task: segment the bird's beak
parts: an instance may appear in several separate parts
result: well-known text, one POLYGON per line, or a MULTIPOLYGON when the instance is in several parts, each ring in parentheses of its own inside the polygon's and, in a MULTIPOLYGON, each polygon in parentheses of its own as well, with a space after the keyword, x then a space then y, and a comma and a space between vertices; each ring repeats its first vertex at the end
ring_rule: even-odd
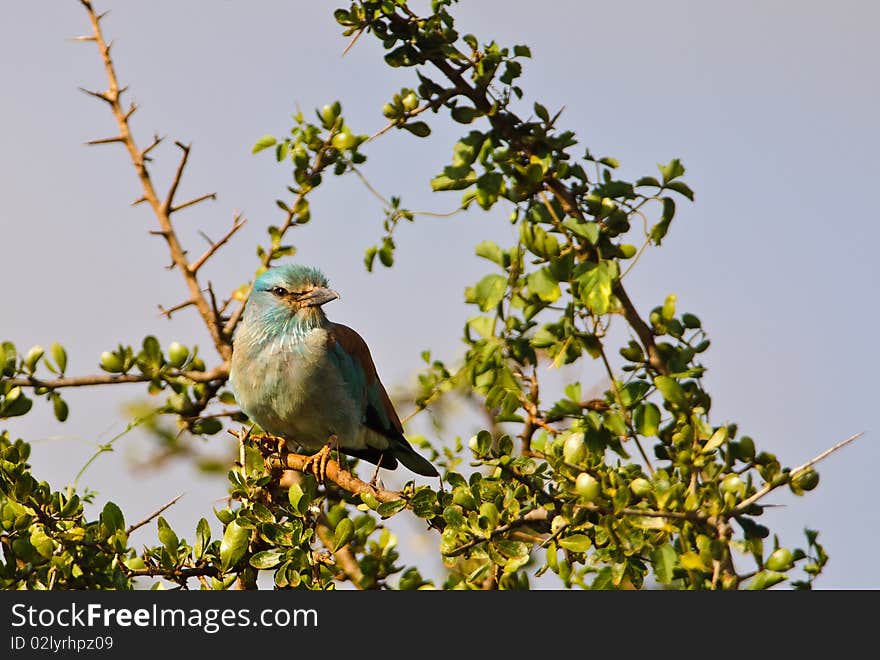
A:
POLYGON ((307 306, 320 306, 326 303, 339 298, 339 293, 332 289, 321 287, 316 287, 305 296, 299 299, 299 304, 307 306))

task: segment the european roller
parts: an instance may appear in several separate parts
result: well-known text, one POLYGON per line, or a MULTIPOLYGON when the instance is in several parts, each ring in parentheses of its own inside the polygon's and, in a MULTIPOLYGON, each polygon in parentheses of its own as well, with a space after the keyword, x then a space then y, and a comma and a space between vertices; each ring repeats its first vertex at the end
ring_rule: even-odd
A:
POLYGON ((234 339, 230 373, 230 381, 241 409, 266 432, 315 455, 310 464, 321 480, 332 448, 387 469, 394 469, 399 462, 417 474, 438 477, 437 470, 412 448, 404 436, 401 422, 380 380, 365 340, 353 329, 329 320, 322 309, 323 305, 339 297, 319 270, 299 264, 289 264, 267 270, 255 282, 234 339))

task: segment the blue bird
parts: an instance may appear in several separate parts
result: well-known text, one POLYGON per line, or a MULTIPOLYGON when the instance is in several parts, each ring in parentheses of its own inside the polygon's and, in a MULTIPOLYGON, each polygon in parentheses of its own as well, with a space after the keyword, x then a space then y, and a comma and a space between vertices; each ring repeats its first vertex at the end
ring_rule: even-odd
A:
POLYGON ((267 270, 255 282, 234 340, 230 372, 230 381, 241 409, 266 432, 300 446, 321 463, 309 462, 321 480, 332 448, 384 468, 395 469, 399 462, 415 473, 425 476, 439 476, 435 467, 413 449, 404 436, 401 422, 377 373, 367 345, 361 336, 350 327, 329 321, 321 306, 339 297, 319 270, 299 264, 289 264, 267 270))

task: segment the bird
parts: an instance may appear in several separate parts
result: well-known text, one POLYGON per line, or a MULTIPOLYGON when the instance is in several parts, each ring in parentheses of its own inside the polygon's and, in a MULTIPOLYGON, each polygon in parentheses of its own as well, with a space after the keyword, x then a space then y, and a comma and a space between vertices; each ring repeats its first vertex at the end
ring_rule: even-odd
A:
POLYGON ((268 269, 255 280, 234 338, 230 369, 230 383, 240 409, 266 433, 293 443, 312 454, 304 469, 312 469, 319 481, 323 481, 332 449, 377 465, 374 480, 380 467, 393 471, 400 463, 416 474, 429 477, 440 476, 435 467, 412 448, 404 435, 402 424, 380 379, 366 342, 354 329, 327 319, 322 306, 340 297, 338 293, 329 287, 327 277, 317 268, 299 263, 289 263, 268 269))

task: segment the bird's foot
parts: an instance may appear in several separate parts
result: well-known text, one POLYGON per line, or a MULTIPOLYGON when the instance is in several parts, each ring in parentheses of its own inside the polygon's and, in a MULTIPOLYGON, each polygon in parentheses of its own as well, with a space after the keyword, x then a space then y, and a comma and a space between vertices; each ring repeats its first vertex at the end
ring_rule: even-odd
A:
POLYGON ((302 471, 311 471, 319 484, 323 484, 326 478, 326 473, 327 465, 331 458, 331 452, 336 443, 336 436, 331 436, 330 440, 315 454, 311 456, 304 462, 302 471))
POLYGON ((380 456, 372 476, 369 482, 369 485, 374 488, 377 488, 379 474, 379 470, 381 466, 382 460, 382 454, 380 456))

